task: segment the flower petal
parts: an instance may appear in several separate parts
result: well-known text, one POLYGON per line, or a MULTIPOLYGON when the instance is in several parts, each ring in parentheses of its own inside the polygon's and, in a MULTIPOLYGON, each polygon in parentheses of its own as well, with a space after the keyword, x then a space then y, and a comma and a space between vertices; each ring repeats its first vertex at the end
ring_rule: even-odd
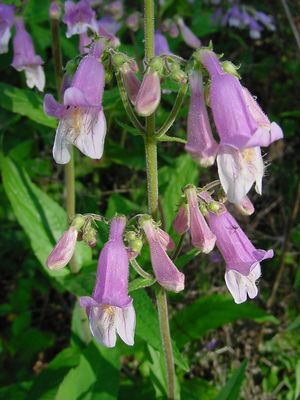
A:
POLYGON ((93 335, 98 342, 109 348, 115 347, 116 341, 116 327, 115 322, 116 312, 116 308, 106 305, 102 305, 98 307, 91 307, 89 313, 90 329, 93 335))
POLYGON ((59 123, 58 127, 57 128, 55 139, 53 147, 53 157, 56 163, 61 164, 66 164, 70 161, 71 155, 70 153, 71 143, 67 140, 66 135, 66 129, 65 122, 66 122, 63 118, 59 123))
POLYGON ((122 340, 128 345, 132 346, 134 343, 134 337, 136 321, 135 311, 133 306, 132 303, 129 307, 125 308, 119 308, 117 313, 115 322, 116 324, 116 328, 117 332, 122 340))

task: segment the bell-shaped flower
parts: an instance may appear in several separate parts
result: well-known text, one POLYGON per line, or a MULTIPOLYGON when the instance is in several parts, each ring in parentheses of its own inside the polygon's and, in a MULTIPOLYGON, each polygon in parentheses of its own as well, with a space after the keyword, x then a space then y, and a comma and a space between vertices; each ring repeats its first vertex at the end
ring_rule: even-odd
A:
POLYGON ((261 155, 261 151, 259 147, 248 148, 241 151, 228 146, 220 146, 217 158, 218 172, 221 184, 230 202, 239 204, 249 191, 255 182, 255 189, 258 194, 262 194, 262 180, 264 173, 264 163, 261 155))
POLYGON ((161 32, 157 30, 155 33, 154 37, 154 41, 155 55, 158 56, 164 54, 168 55, 172 54, 169 47, 168 42, 166 38, 161 32))
POLYGON ((151 261, 155 276, 159 284, 167 290, 178 292, 184 290, 184 274, 178 271, 178 270, 173 262, 166 253, 166 249, 170 246, 169 238, 167 241, 166 233, 156 226, 152 219, 142 218, 141 222, 141 226, 145 233, 150 249, 151 261))
POLYGON ((203 82, 201 73, 197 71, 193 71, 190 75, 189 79, 191 95, 190 104, 188 115, 187 128, 187 143, 185 146, 186 151, 192 156, 192 158, 202 166, 206 167, 211 165, 214 163, 218 148, 218 145, 213 136, 212 133, 207 111, 205 103, 203 87, 203 82))
POLYGON ((68 39, 73 35, 82 33, 87 32, 88 28, 96 32, 98 28, 97 23, 95 17, 95 13, 92 9, 88 1, 89 0, 80 0, 77 4, 72 1, 68 0, 64 3, 64 14, 63 21, 67 26, 67 30, 66 35, 68 39))
POLYGON ((253 104, 249 105, 249 99, 246 100, 244 90, 236 76, 226 73, 223 69, 216 54, 210 50, 205 49, 199 51, 200 60, 208 71, 211 77, 210 96, 210 104, 212 109, 214 120, 220 139, 220 143, 225 146, 231 146, 237 149, 243 149, 248 147, 261 146, 265 146, 282 137, 279 133, 270 134, 267 129, 261 129, 256 116, 253 110, 253 104))
POLYGON ((19 71, 25 71, 26 83, 29 88, 36 86, 38 90, 43 91, 45 83, 45 76, 44 71, 42 66, 43 62, 40 56, 36 55, 32 39, 28 32, 27 32, 25 28, 23 19, 19 16, 15 21, 16 32, 15 36, 13 40, 13 48, 14 54, 13 58, 12 67, 19 71))
POLYGON ((0 4, 0 54, 3 54, 8 52, 8 45, 11 35, 11 28, 13 24, 14 20, 14 8, 13 6, 4 4, 0 4))
POLYGON ((53 150, 53 156, 56 162, 60 164, 67 164, 70 160, 70 148, 73 143, 83 154, 93 159, 100 159, 103 153, 104 141, 106 133, 106 122, 102 106, 102 98, 105 81, 105 74, 102 64, 92 55, 88 55, 82 59, 73 78, 70 87, 65 90, 63 97, 63 104, 57 103, 52 95, 46 94, 44 102, 44 108, 46 113, 59 119, 53 150))
POLYGON ((196 189, 195 187, 191 185, 185 189, 185 195, 186 195, 189 213, 189 229, 191 236, 192 245, 198 249, 202 252, 207 254, 211 252, 215 245, 216 238, 210 229, 202 213, 199 208, 199 202, 196 189))
POLYGON ((253 204, 249 198, 248 196, 245 196, 240 202, 235 204, 235 207, 239 213, 243 215, 248 216, 252 215, 255 211, 254 205, 253 204))
POLYGON ((268 251, 256 249, 242 230, 236 221, 228 211, 218 214, 209 212, 208 219, 210 227, 216 236, 216 244, 226 263, 225 282, 236 303, 239 304, 247 300, 247 296, 252 299, 256 297, 258 293, 256 282, 261 275, 261 269, 260 262, 266 259, 273 257, 273 249, 268 251))
POLYGON ((146 117, 154 113, 160 102, 161 97, 161 93, 160 78, 158 72, 150 70, 145 73, 137 96, 135 106, 136 111, 140 116, 146 117))
POLYGON ((201 42, 197 37, 184 22, 182 18, 178 18, 177 21, 179 28, 180 32, 185 43, 190 47, 196 49, 200 47, 201 46, 201 42))
POLYGON ((134 345, 135 317, 135 311, 132 302, 132 298, 128 296, 128 283, 129 263, 127 251, 122 238, 126 223, 126 219, 123 215, 112 218, 110 229, 109 239, 101 251, 98 263, 98 268, 95 287, 91 297, 86 296, 80 298, 80 305, 86 309, 90 324, 90 328, 93 335, 97 341, 107 347, 114 347, 116 343, 117 335, 128 345, 134 345))
POLYGON ((133 105, 135 105, 137 97, 141 84, 139 80, 136 75, 136 69, 135 64, 129 63, 130 62, 125 62, 120 68, 120 72, 122 76, 123 81, 128 97, 133 105))

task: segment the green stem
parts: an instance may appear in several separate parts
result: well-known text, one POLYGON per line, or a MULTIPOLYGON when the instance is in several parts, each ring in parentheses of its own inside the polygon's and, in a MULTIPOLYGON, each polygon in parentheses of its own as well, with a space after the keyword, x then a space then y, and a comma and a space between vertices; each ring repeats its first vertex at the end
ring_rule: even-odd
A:
MULTIPOLYGON (((147 179, 148 201, 148 209, 155 221, 158 217, 158 178, 157 155, 157 140, 155 136, 155 115, 153 114, 146 118, 146 125, 145 146, 147 179)), ((160 327, 160 332, 162 343, 162 347, 164 354, 167 373, 168 395, 168 400, 175 400, 175 370, 169 324, 168 307, 166 291, 160 287, 156 290, 156 298, 160 327)), ((144 0, 144 7, 145 53, 146 63, 154 57, 154 0, 144 0)))
POLYGON ((141 276, 146 279, 153 279, 154 277, 150 274, 145 271, 138 263, 135 259, 131 259, 133 260, 130 260, 130 263, 136 272, 141 276))

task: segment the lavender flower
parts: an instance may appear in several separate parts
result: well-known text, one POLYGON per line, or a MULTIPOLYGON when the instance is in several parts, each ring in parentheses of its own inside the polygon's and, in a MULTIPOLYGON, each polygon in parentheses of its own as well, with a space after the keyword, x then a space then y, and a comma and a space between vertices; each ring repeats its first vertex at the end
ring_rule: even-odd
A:
POLYGON ((196 36, 184 22, 182 18, 178 18, 177 22, 180 30, 180 32, 185 43, 192 48, 196 49, 200 47, 201 46, 201 42, 196 36))
POLYGON ((187 126, 187 143, 185 146, 186 151, 190 153, 194 160, 202 166, 207 167, 213 164, 218 150, 218 145, 213 137, 210 125, 204 97, 202 76, 200 72, 195 71, 190 74, 189 80, 190 84, 191 96, 187 126))
POLYGON ((183 203, 180 207, 173 223, 173 227, 176 233, 180 235, 184 233, 189 229, 190 225, 190 218, 189 207, 187 204, 183 203))
POLYGON ((216 244, 222 255, 226 263, 226 269, 225 278, 226 284, 236 303, 239 304, 247 300, 247 295, 252 299, 257 296, 258 292, 256 282, 261 275, 261 271, 260 262, 266 259, 273 257, 273 250, 260 250, 256 249, 247 237, 233 217, 226 211, 218 215, 209 211, 208 219, 210 227, 216 236, 216 244))
POLYGON ((64 5, 64 15, 63 22, 67 24, 67 31, 66 35, 68 39, 73 35, 82 33, 87 32, 88 28, 96 32, 98 27, 96 21, 95 17, 95 13, 90 6, 89 2, 86 0, 81 0, 77 3, 72 2, 74 1, 67 0, 64 5))
POLYGON ((92 39, 88 36, 87 32, 85 32, 78 35, 80 36, 79 43, 79 48, 80 54, 87 54, 89 51, 89 46, 91 45, 92 41, 92 39))
POLYGON ((121 66, 120 71, 128 97, 133 105, 137 104, 136 103, 137 97, 141 84, 135 73, 137 68, 136 68, 135 64, 127 62, 126 62, 121 66))
POLYGON ((105 15, 98 21, 98 28, 103 29, 108 33, 114 36, 115 36, 118 31, 121 27, 121 24, 112 18, 111 16, 105 15))
POLYGON ((105 80, 105 74, 102 64, 92 55, 88 55, 82 59, 74 76, 70 87, 64 92, 63 101, 63 105, 56 102, 53 96, 48 94, 45 96, 44 107, 46 113, 59 119, 53 150, 53 156, 56 162, 60 164, 65 164, 69 162, 70 158, 70 147, 73 144, 84 154, 93 159, 100 159, 103 153, 104 141, 106 133, 106 122, 102 106, 102 98, 105 80))
POLYGON ((146 117, 154 113, 160 102, 161 96, 160 78, 158 72, 150 70, 145 73, 144 77, 137 96, 135 106, 137 113, 142 116, 146 117))
POLYGON ((0 4, 0 54, 4 54, 4 53, 8 52, 8 45, 11 35, 11 28, 13 24, 14 20, 14 7, 10 5, 0 4))
POLYGON ((172 54, 169 47, 166 37, 159 31, 157 31, 155 32, 154 41, 155 51, 155 55, 158 56, 162 54, 172 54))
POLYGON ((74 253, 77 239, 78 235, 78 231, 75 226, 71 226, 61 237, 52 251, 48 257, 46 263, 47 267, 52 270, 58 270, 64 268, 68 264, 72 257, 74 253))
POLYGON ((150 219, 144 217, 141 221, 141 226, 145 233, 150 249, 150 253, 152 265, 158 283, 166 289, 171 291, 178 292, 184 290, 184 275, 180 272, 178 270, 172 261, 169 257, 166 252, 166 248, 170 242, 165 240, 165 238, 160 229, 156 227, 154 222, 150 219))
POLYGON ((31 37, 25 28, 23 20, 20 16, 15 20, 16 32, 13 42, 13 46, 14 54, 13 58, 12 67, 19 71, 25 71, 26 83, 29 88, 36 86, 38 90, 43 91, 45 83, 45 78, 44 71, 42 66, 43 62, 40 56, 36 55, 31 37))
POLYGON ((91 332, 97 341, 107 347, 114 347, 116 343, 117 333, 127 345, 134 345, 135 317, 135 313, 131 297, 128 296, 128 274, 129 264, 127 252, 122 237, 126 224, 126 218, 122 216, 118 216, 113 218, 110 229, 109 241, 105 244, 100 254, 95 288, 91 297, 86 296, 80 298, 80 306, 86 308, 87 314, 89 319, 91 332))

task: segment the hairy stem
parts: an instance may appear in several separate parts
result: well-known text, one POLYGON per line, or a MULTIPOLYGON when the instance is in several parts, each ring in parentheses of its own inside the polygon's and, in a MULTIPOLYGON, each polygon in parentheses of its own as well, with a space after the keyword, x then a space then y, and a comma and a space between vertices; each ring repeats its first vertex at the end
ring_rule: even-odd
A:
MULTIPOLYGON (((154 220, 157 220, 158 216, 158 179, 157 156, 157 141, 155 137, 155 116, 154 114, 146 118, 146 126, 145 145, 147 180, 148 202, 148 208, 154 220)), ((168 307, 166 291, 162 288, 159 287, 156 292, 156 299, 158 311, 160 327, 160 332, 167 373, 168 391, 168 400, 175 400, 175 370, 169 324, 168 307)), ((145 57, 147 62, 154 57, 154 0, 145 0, 144 3, 145 8, 144 13, 145 47, 145 57)))

